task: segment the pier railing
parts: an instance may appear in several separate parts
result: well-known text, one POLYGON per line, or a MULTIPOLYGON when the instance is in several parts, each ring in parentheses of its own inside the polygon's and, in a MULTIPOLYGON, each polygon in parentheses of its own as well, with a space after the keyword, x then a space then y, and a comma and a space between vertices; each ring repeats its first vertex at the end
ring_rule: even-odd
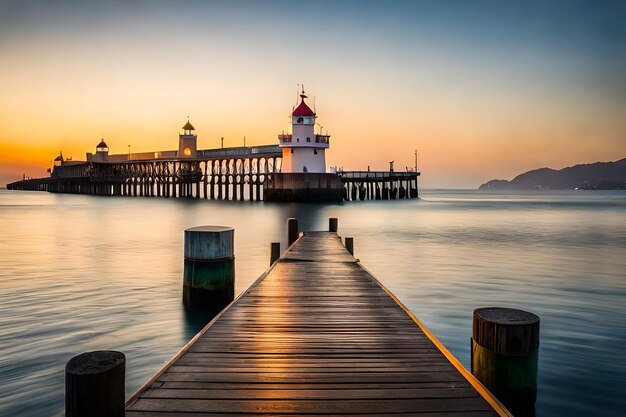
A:
MULTIPOLYGON (((235 157, 258 156, 275 157, 283 155, 279 145, 260 145, 258 146, 249 146, 220 148, 197 150, 195 159, 214 159, 226 157, 235 157)), ((147 161, 170 161, 187 160, 190 158, 178 158, 176 150, 167 150, 169 151, 146 152, 108 155, 108 163, 142 162, 147 161)))
POLYGON ((420 175, 420 173, 412 172, 379 171, 340 171, 336 173, 342 178, 349 179, 371 179, 408 178, 412 179, 420 175))
MULTIPOLYGON (((314 139, 308 138, 302 138, 301 142, 299 138, 294 142, 303 146, 313 143, 320 144, 329 145, 330 135, 324 135, 316 134, 314 139)), ((279 134, 278 137, 280 144, 292 144, 294 143, 292 134, 279 134)), ((327 148, 328 146, 324 147, 327 148)))

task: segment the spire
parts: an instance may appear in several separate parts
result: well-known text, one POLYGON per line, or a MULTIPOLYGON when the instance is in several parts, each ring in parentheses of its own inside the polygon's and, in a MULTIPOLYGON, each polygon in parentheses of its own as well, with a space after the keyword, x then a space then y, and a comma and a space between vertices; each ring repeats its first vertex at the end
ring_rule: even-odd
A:
POLYGON ((182 129, 186 131, 195 130, 194 126, 190 123, 189 119, 189 115, 186 123, 183 127, 182 129))
POLYGON ((302 89, 302 91, 300 95, 301 99, 301 101, 297 108, 293 111, 292 116, 315 116, 315 112, 305 103, 304 98, 308 98, 305 93, 304 86, 303 84, 302 89))

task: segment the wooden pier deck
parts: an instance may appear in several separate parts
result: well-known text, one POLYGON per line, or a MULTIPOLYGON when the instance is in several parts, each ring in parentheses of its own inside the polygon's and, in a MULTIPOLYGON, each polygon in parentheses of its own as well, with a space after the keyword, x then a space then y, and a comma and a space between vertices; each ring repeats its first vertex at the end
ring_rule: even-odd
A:
POLYGON ((484 389, 405 307, 350 255, 335 232, 316 232, 305 234, 262 276, 186 345, 176 356, 126 403, 126 417, 210 416, 230 414, 247 415, 355 415, 482 416, 509 416, 508 411, 484 389))

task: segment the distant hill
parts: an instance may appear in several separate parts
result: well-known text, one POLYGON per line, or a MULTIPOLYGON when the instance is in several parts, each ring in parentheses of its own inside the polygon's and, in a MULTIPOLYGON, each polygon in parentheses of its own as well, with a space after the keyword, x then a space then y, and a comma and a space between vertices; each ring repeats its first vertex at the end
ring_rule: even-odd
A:
POLYGON ((533 170, 519 175, 510 181, 504 180, 493 180, 480 185, 479 190, 537 190, 541 189, 560 190, 576 189, 591 190, 626 190, 626 158, 613 162, 600 162, 589 164, 581 164, 559 170, 544 168, 533 170))

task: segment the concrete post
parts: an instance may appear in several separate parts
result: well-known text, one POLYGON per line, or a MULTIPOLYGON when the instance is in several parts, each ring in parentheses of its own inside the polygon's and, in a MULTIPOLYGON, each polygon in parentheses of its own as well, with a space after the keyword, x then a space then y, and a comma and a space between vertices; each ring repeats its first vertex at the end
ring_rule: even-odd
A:
POLYGON ((335 234, 338 230, 338 219, 336 218, 329 218, 329 232, 335 232, 335 234))
POLYGON ((471 371, 494 395, 516 415, 526 415, 531 414, 536 400, 539 338, 539 330, 540 318, 534 314, 520 310, 514 309, 492 307, 476 309, 473 314, 473 328, 471 344, 471 371))
POLYGON ((67 362, 65 369, 66 397, 66 417, 123 417, 125 413, 125 356, 122 352, 110 351, 96 351, 84 353, 74 357, 67 362))
POLYGON ((299 231, 298 230, 298 223, 297 219, 293 218, 289 218, 288 221, 288 245, 291 246, 298 238, 299 231))
POLYGON ((270 266, 272 265, 279 259, 280 255, 280 242, 272 242, 271 245, 271 249, 270 266))
POLYGON ((349 253, 354 256, 354 239, 351 237, 346 237, 345 240, 345 246, 349 253))
POLYGON ((201 226, 185 230, 184 247, 184 272, 183 301, 189 307, 220 311, 234 299, 235 264, 234 249, 234 228, 215 226, 201 226))

